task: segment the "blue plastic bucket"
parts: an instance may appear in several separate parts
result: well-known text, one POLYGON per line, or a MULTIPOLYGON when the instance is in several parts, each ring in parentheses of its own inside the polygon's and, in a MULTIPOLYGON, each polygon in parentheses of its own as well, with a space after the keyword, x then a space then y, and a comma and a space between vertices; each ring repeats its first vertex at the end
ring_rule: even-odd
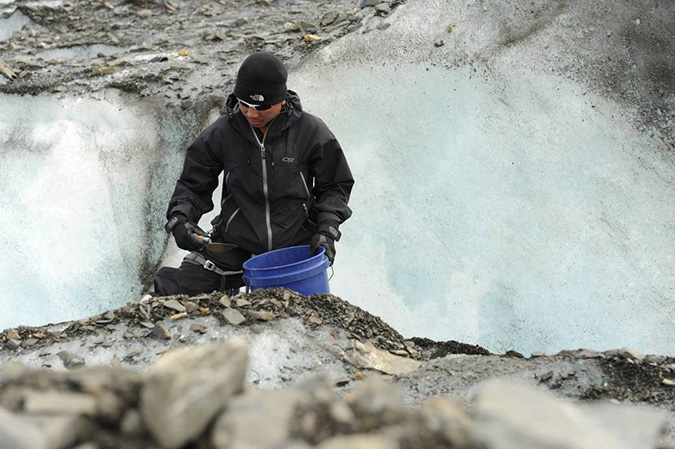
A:
POLYGON ((319 293, 330 293, 327 270, 330 264, 325 254, 325 249, 321 246, 316 254, 310 254, 309 245, 303 245, 274 250, 251 258, 243 264, 244 272, 244 280, 251 290, 280 287, 284 287, 304 295, 319 293))

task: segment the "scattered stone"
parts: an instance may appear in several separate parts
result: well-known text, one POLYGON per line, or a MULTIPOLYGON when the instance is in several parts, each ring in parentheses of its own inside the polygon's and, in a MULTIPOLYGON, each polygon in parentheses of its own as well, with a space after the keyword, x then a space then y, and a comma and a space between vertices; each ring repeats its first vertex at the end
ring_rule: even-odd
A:
POLYGON ((98 65, 93 65, 91 69, 94 74, 112 74, 117 73, 117 68, 113 66, 105 65, 104 66, 98 65))
POLYGON ((360 342, 352 339, 353 347, 344 351, 344 356, 345 360, 360 369, 372 369, 380 371, 387 374, 398 375, 405 375, 417 370, 420 366, 420 362, 410 359, 396 356, 384 351, 380 350, 369 344, 360 342))
POLYGON ((156 323, 155 327, 154 327, 150 333, 150 337, 161 340, 166 340, 170 339, 170 333, 167 327, 162 323, 156 323))
POLYGON ((19 333, 16 329, 12 329, 8 330, 5 336, 8 340, 12 339, 15 340, 21 340, 21 337, 19 333))
POLYGON ((227 308, 222 311, 223 316, 228 323, 235 326, 244 323, 246 319, 239 311, 235 309, 227 308))
POLYGON ((473 437, 474 432, 472 419, 468 413, 459 402, 448 397, 442 396, 435 396, 424 401, 418 412, 422 423, 422 431, 429 434, 435 435, 445 446, 461 448, 468 447, 476 447, 473 437))
POLYGON ((141 10, 140 10, 135 14, 139 17, 143 19, 148 19, 146 18, 152 17, 153 13, 152 10, 148 9, 143 9, 141 10))
POLYGON ((387 15, 391 13, 391 8, 389 4, 385 2, 376 5, 375 8, 376 12, 383 15, 387 15))
POLYGON ((604 355, 600 352, 592 350, 584 349, 585 350, 578 351, 576 355, 579 358, 587 359, 604 358, 604 355))
POLYGON ((550 356, 547 353, 539 351, 535 351, 531 353, 531 358, 548 357, 550 356))
POLYGON ((4 62, 0 60, 0 72, 6 77, 11 80, 13 80, 17 78, 17 76, 9 66, 4 62))
POLYGON ((326 27, 332 24, 337 20, 340 15, 337 11, 332 11, 327 13, 322 17, 320 22, 322 26, 326 27))
POLYGON ((170 317, 170 321, 174 322, 188 316, 187 312, 183 312, 181 313, 175 314, 170 317))
POLYGON ((172 70, 176 70, 180 71, 185 70, 189 70, 189 66, 187 64, 181 63, 173 63, 170 65, 170 69, 172 70))
POLYGON ((158 442, 167 449, 177 449, 198 436, 225 405, 232 395, 242 391, 248 362, 247 346, 243 341, 235 340, 225 345, 210 345, 178 349, 165 355, 150 368, 141 393, 141 412, 144 421, 158 442))
POLYGON ((322 37, 319 36, 314 34, 305 34, 303 37, 303 41, 306 42, 311 43, 318 42, 322 40, 322 37))
POLYGON ((476 417, 475 434, 479 444, 496 449, 535 449, 547 447, 603 449, 626 449, 638 447, 654 447, 648 441, 655 442, 664 417, 657 412, 630 407, 618 407, 611 405, 601 413, 588 413, 575 403, 557 398, 552 393, 521 384, 511 383, 497 380, 488 382, 477 396, 475 410, 476 417), (629 424, 631 421, 640 425, 629 424))
POLYGON ((631 359, 640 361, 644 359, 645 355, 637 351, 627 347, 620 349, 617 354, 619 356, 626 359, 631 359))
POLYGON ((6 347, 11 350, 15 350, 21 347, 21 341, 16 339, 10 339, 6 341, 5 346, 6 347))
POLYGON ((355 415, 361 429, 367 432, 385 426, 398 424, 405 418, 405 410, 402 404, 401 392, 388 382, 377 376, 371 376, 358 385, 352 390, 348 394, 345 399, 346 404, 350 406, 355 415))
POLYGON ((69 370, 82 367, 85 365, 85 360, 82 358, 74 354, 69 351, 64 350, 57 353, 57 356, 61 359, 63 363, 65 368, 69 370))
POLYGON ((147 321, 143 321, 139 323, 139 324, 149 329, 153 329, 155 327, 155 323, 147 321))
POLYGON ((188 301, 184 304, 186 312, 190 314, 195 312, 199 310, 199 306, 195 303, 191 301, 188 301))
POLYGON ((278 316, 273 312, 262 310, 260 311, 250 310, 246 312, 248 317, 255 319, 253 320, 262 321, 271 321, 273 320, 278 316))
POLYGON ((0 407, 0 448, 5 449, 48 449, 48 444, 47 436, 35 426, 28 423, 16 415, 0 407))
POLYGON ((125 435, 131 437, 140 437, 145 433, 145 429, 141 415, 138 410, 134 409, 129 409, 124 415, 121 421, 120 426, 120 431, 125 435))
POLYGON ((34 414, 72 415, 93 416, 97 413, 97 402, 95 397, 91 395, 82 393, 49 391, 45 392, 31 391, 25 393, 25 397, 23 409, 25 413, 34 414))
POLYGON ((334 437, 323 442, 317 446, 317 449, 399 449, 400 447, 397 441, 390 437, 379 435, 348 435, 334 437))
POLYGON ((223 307, 230 308, 232 304, 232 302, 228 295, 223 295, 219 300, 219 302, 223 307))
POLYGON ((244 448, 280 448, 285 447, 284 442, 289 436, 296 405, 303 399, 303 395, 294 391, 259 391, 253 390, 231 400, 226 411, 216 420, 211 437, 212 444, 215 449, 224 449, 237 447, 244 448))
POLYGON ((238 298, 236 298, 235 302, 238 307, 249 307, 251 304, 246 298, 242 297, 238 298))
POLYGON ((374 7, 381 3, 381 0, 362 0, 360 4, 360 8, 373 7, 374 7))
POLYGON ((190 330, 194 332, 202 334, 206 333, 207 329, 206 326, 198 324, 193 324, 190 326, 190 330))
POLYGON ((174 299, 170 299, 172 300, 165 301, 163 305, 165 307, 180 313, 186 311, 186 309, 184 305, 178 301, 174 299))
POLYGON ((284 25, 284 29, 289 32, 301 31, 300 30, 300 26, 295 22, 286 22, 284 25))
POLYGON ((675 386, 675 381, 667 378, 664 378, 662 381, 663 384, 667 386, 675 386))
POLYGON ((319 325, 323 324, 323 320, 321 318, 314 316, 310 316, 308 319, 309 323, 317 325, 319 325))

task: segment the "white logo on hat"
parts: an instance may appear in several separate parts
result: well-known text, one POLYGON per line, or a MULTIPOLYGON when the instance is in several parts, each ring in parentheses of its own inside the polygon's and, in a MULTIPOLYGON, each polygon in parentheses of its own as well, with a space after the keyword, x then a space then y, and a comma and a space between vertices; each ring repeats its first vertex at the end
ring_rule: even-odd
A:
POLYGON ((259 102, 263 102, 265 99, 263 95, 259 94, 255 94, 250 96, 250 98, 254 101, 259 102))

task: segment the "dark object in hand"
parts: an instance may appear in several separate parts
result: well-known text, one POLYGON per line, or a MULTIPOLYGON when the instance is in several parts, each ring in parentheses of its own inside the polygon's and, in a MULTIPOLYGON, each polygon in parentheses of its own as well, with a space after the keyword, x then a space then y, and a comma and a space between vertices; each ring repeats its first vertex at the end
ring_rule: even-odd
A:
POLYGON ((209 240, 201 239, 197 236, 206 236, 206 234, 200 227, 186 219, 185 221, 181 221, 176 224, 172 232, 178 247, 188 251, 197 251, 203 249, 208 241, 209 240))
POLYGON ((322 233, 315 233, 310 242, 310 254, 316 253, 319 249, 319 247, 323 247, 325 250, 325 254, 329 261, 332 266, 335 256, 335 240, 331 237, 322 233))

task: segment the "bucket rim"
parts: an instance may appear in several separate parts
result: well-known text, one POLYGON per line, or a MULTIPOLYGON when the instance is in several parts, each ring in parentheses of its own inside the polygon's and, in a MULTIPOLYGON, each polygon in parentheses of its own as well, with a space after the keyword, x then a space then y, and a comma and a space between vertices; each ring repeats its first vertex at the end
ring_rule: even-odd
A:
POLYGON ((278 253, 288 251, 297 251, 302 248, 306 248, 309 253, 310 245, 298 245, 289 247, 281 248, 256 255, 244 262, 242 266, 244 270, 260 272, 264 273, 267 271, 278 270, 282 268, 291 267, 303 264, 318 262, 323 258, 325 258, 325 248, 319 246, 318 252, 305 259, 288 264, 271 267, 260 268, 247 266, 252 259, 261 258, 272 253, 278 253))

